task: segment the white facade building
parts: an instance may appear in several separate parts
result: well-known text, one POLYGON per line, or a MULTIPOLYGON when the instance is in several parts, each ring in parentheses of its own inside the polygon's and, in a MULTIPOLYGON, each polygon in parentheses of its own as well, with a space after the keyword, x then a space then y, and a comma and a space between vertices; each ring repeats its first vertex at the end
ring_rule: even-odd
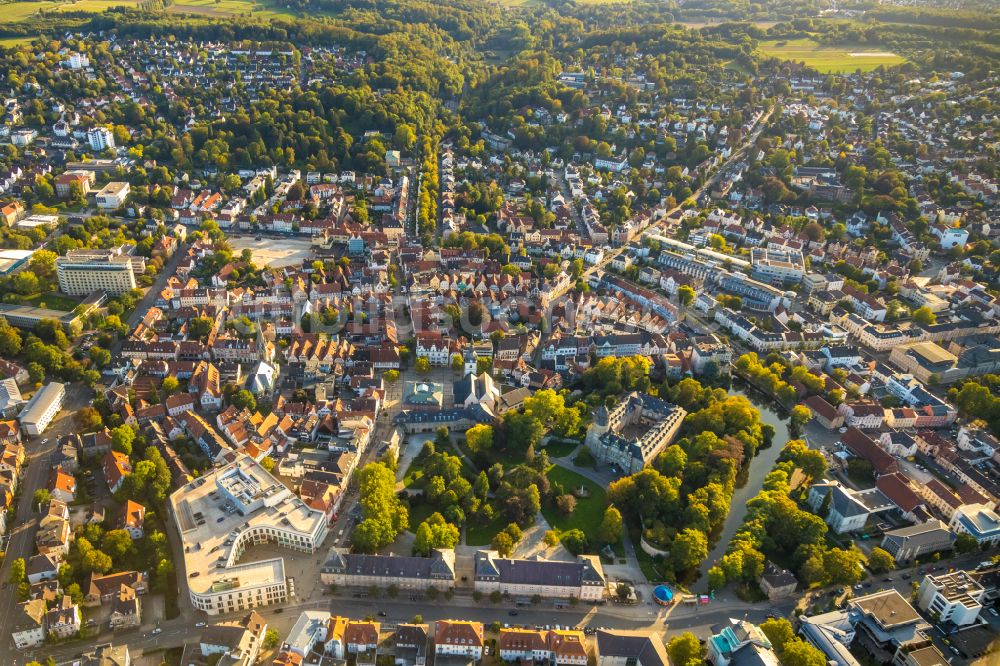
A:
POLYGON ((940 622, 947 622, 959 626, 969 625, 975 622, 983 608, 982 601, 985 595, 985 588, 964 571, 956 571, 936 576, 929 574, 925 576, 918 589, 917 605, 923 610, 938 618, 940 622))
POLYGON ((87 137, 92 150, 96 152, 102 152, 107 149, 116 147, 113 132, 109 129, 105 127, 95 127, 87 131, 87 137))

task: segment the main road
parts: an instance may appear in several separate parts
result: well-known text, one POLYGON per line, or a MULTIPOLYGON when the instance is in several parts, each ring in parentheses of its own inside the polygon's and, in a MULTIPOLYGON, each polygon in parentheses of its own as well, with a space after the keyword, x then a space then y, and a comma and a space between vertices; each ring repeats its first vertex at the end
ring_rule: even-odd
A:
MULTIPOLYGON (((736 599, 731 590, 726 590, 706 605, 681 605, 665 608, 645 602, 634 605, 607 604, 600 606, 579 605, 556 609, 551 600, 535 606, 515 609, 508 601, 495 605, 486 600, 475 601, 468 593, 458 594, 451 599, 370 598, 358 599, 345 590, 339 595, 302 603, 256 609, 284 639, 301 612, 305 610, 322 610, 356 619, 372 616, 381 621, 385 630, 393 630, 397 624, 412 621, 418 614, 423 622, 455 618, 490 623, 531 626, 557 625, 580 628, 600 628, 653 631, 667 639, 689 630, 704 639, 733 619, 745 619, 759 624, 770 614, 791 619, 797 598, 773 602, 747 603, 736 599)), ((140 654, 178 647, 197 640, 201 631, 193 619, 181 617, 158 624, 159 633, 137 631, 121 634, 114 643, 128 643, 134 658, 140 654)), ((42 661, 50 655, 60 664, 72 659, 88 646, 86 642, 77 641, 49 649, 40 648, 30 653, 10 653, 2 663, 22 665, 34 659, 42 661)), ((913 572, 901 570, 871 580, 871 586, 855 593, 861 595, 893 587, 908 600, 914 582, 921 578, 913 572)), ((943 568, 973 568, 983 557, 979 552, 936 563, 943 568)), ((242 613, 201 617, 212 623, 242 617, 242 613)), ((817 599, 824 597, 826 590, 810 592, 817 599)))

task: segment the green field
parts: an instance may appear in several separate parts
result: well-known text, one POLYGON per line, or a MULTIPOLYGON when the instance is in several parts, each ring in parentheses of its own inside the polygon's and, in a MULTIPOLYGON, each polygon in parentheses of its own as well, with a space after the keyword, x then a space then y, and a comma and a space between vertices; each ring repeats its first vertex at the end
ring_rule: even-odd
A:
POLYGON ((795 62, 802 62, 806 65, 824 73, 850 73, 857 70, 869 71, 881 66, 893 66, 906 62, 903 57, 884 51, 876 45, 848 45, 830 46, 822 45, 810 38, 802 38, 793 40, 768 40, 759 42, 759 49, 762 55, 795 62))
MULTIPOLYGON (((170 5, 168 12, 176 14, 195 14, 210 17, 227 17, 239 15, 250 15, 264 19, 295 16, 293 12, 263 0, 179 0, 170 5)), ((136 7, 142 0, 79 0, 64 2, 53 0, 42 0, 38 2, 18 1, 0 5, 0 25, 29 21, 40 12, 51 13, 65 12, 69 11, 99 13, 113 7, 136 7)), ((0 46, 12 46, 17 44, 2 40, 0 46)), ((29 38, 15 38, 20 40, 29 38)))
POLYGON ((28 44, 35 39, 35 37, 28 37, 20 37, 0 38, 0 47, 9 48, 13 48, 24 44, 28 44))

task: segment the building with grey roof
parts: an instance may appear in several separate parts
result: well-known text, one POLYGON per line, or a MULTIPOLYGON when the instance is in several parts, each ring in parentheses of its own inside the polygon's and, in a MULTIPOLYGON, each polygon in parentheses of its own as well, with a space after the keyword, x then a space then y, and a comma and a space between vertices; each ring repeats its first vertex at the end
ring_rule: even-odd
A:
POLYGON ((393 585, 403 589, 416 589, 425 590, 432 586, 442 590, 453 586, 455 579, 455 554, 453 549, 435 549, 430 557, 404 556, 350 553, 348 549, 334 548, 321 569, 321 580, 325 585, 358 586, 377 586, 381 588, 393 585))
POLYGON ((500 557, 496 551, 482 549, 476 553, 474 564, 475 589, 486 594, 498 591, 506 595, 529 598, 535 596, 567 599, 573 597, 582 601, 597 601, 603 598, 606 582, 602 566, 598 557, 581 555, 573 562, 539 559, 512 559, 500 557))
POLYGON ((494 412, 500 395, 500 391, 489 373, 484 372, 478 376, 472 373, 468 374, 460 380, 454 382, 453 387, 454 405, 458 407, 470 407, 474 405, 483 405, 494 412))
POLYGON ((650 632, 618 630, 599 630, 596 634, 596 655, 597 666, 670 666, 669 658, 661 638, 656 634, 650 632))
POLYGON ((586 444, 598 462, 616 466, 624 476, 640 471, 674 440, 687 413, 685 409, 644 393, 631 392, 610 410, 601 405, 595 412, 593 421, 587 431, 586 444))
POLYGON ((127 645, 124 644, 115 646, 109 643, 108 644, 98 645, 88 652, 81 654, 81 666, 129 666, 131 663, 131 657, 127 645))
POLYGON ((956 536, 947 526, 944 522, 934 519, 915 525, 889 531, 884 534, 881 547, 892 555, 899 562, 906 562, 927 554, 949 549, 953 546, 956 536))

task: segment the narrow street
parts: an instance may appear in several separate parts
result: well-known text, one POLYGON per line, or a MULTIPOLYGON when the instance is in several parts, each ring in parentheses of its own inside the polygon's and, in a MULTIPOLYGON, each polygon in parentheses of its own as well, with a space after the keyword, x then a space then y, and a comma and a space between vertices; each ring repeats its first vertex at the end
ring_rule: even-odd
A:
POLYGON ((0 644, 0 664, 13 664, 16 652, 11 636, 12 627, 17 615, 17 601, 15 588, 7 582, 12 562, 19 558, 29 559, 35 552, 34 542, 40 514, 36 512, 32 504, 34 492, 46 486, 50 470, 49 459, 60 437, 77 430, 74 418, 75 412, 90 402, 93 393, 82 384, 67 384, 64 408, 41 436, 28 438, 23 441, 27 454, 26 470, 20 484, 20 496, 14 521, 8 523, 14 527, 8 533, 9 541, 0 571, 3 592, 0 596, 0 633, 4 637, 0 644))

